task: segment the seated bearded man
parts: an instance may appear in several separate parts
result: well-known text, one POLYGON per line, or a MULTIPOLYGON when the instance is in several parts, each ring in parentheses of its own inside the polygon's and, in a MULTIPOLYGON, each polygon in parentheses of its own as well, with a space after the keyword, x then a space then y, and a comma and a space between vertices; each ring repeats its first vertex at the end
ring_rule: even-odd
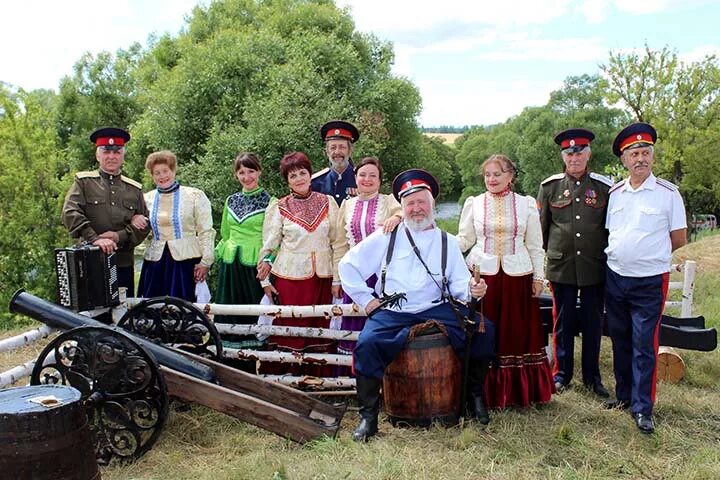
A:
MULTIPOLYGON (((404 220, 391 235, 378 230, 351 249, 340 262, 339 271, 344 291, 360 306, 364 306, 369 317, 359 337, 354 356, 361 421, 353 436, 355 441, 364 441, 377 433, 380 388, 385 369, 402 350, 407 340, 411 327, 432 319, 443 324, 453 348, 460 358, 464 357, 466 346, 465 322, 468 307, 459 302, 466 302, 471 295, 476 298, 484 296, 487 287, 484 282, 472 279, 454 236, 446 234, 435 225, 433 216, 434 200, 440 190, 435 178, 424 170, 412 169, 399 174, 393 182, 393 193, 403 206, 404 220), (366 280, 374 274, 379 280, 374 289, 366 285, 366 280)), ((483 333, 473 334, 469 350, 468 388, 470 411, 481 423, 489 423, 489 417, 483 401, 484 374, 492 354, 492 334, 490 328, 483 333)))

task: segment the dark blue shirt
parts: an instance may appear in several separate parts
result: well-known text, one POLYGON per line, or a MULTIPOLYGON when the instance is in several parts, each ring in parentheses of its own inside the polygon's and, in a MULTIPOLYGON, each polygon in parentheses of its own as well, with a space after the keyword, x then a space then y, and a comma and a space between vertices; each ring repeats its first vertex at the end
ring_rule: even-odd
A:
POLYGON ((355 179, 354 166, 350 163, 341 176, 333 169, 331 168, 313 178, 311 185, 313 191, 322 193, 333 196, 339 207, 344 200, 350 197, 349 189, 356 189, 357 185, 355 179))

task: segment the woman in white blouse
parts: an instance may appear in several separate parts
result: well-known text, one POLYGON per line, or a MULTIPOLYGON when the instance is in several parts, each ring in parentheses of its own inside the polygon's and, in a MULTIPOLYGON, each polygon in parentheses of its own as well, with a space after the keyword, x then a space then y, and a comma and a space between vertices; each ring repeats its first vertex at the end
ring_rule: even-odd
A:
MULTIPOLYGON (((311 190, 311 163, 303 152, 293 152, 284 156, 280 163, 280 172, 292 191, 289 195, 270 203, 266 211, 263 227, 263 245, 259 253, 258 275, 266 295, 281 305, 318 305, 331 303, 332 297, 340 298, 341 292, 338 267, 342 238, 337 228, 338 205, 332 197, 311 190)), ((269 342, 281 350, 297 352, 329 352, 335 347, 332 341, 299 337, 272 337, 269 342)), ((332 368, 315 366, 291 366, 277 364, 261 366, 262 373, 286 373, 328 376, 332 373, 332 368)), ((272 324, 299 327, 329 328, 329 320, 322 317, 276 317, 272 324)))
POLYGON ((197 188, 182 186, 176 181, 177 158, 171 151, 160 151, 149 154, 145 166, 150 173, 157 188, 144 194, 150 217, 142 221, 149 221, 151 227, 150 244, 145 252, 138 290, 140 297, 172 296, 195 302, 196 298, 196 283, 205 281, 208 271, 214 260, 214 232, 210 203, 205 194, 197 188))
POLYGON ((462 211, 457 239, 462 251, 468 251, 466 262, 471 270, 479 272, 489 287, 483 302, 483 313, 496 323, 496 359, 486 377, 484 392, 487 408, 502 408, 513 406, 525 407, 535 403, 547 403, 554 391, 552 374, 544 350, 544 334, 539 315, 538 297, 542 291, 544 276, 544 255, 539 217, 535 198, 514 193, 511 188, 516 174, 515 164, 505 155, 492 155, 480 167, 487 191, 481 195, 467 198, 462 211))
MULTIPOLYGON (((340 207, 338 217, 338 229, 343 236, 340 251, 341 256, 351 248, 371 234, 378 228, 383 228, 386 234, 390 232, 402 221, 402 208, 392 195, 378 193, 382 180, 382 168, 378 159, 374 157, 364 157, 355 168, 355 175, 358 195, 345 200, 340 207)), ((366 321, 366 317, 343 317, 341 329, 346 330, 361 331, 366 321)), ((352 354, 356 341, 339 341, 338 346, 338 353, 352 354)), ((369 287, 374 287, 377 280, 374 275, 367 282, 369 287)), ((343 293, 343 303, 352 303, 352 299, 343 293)))

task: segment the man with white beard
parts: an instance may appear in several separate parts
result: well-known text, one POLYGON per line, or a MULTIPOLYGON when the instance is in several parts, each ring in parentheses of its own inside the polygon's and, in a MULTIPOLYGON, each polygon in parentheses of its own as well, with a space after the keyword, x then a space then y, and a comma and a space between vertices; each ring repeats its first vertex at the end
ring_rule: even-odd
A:
MULTIPOLYGON (((380 229, 351 249, 340 262, 339 271, 344 291, 359 305, 364 307, 369 316, 353 353, 361 421, 352 438, 357 441, 364 441, 377 433, 380 387, 385 369, 404 347, 411 327, 429 320, 435 320, 443 324, 455 352, 462 358, 466 347, 464 319, 468 314, 465 304, 471 297, 480 298, 484 296, 487 288, 483 280, 477 282, 471 277, 454 236, 447 234, 435 226, 433 210, 439 187, 434 177, 424 170, 413 169, 400 173, 393 182, 393 193, 403 206, 404 220, 392 234, 386 234, 380 229), (378 281, 374 288, 368 287, 365 280, 376 274, 378 281), (404 301, 397 301, 401 295, 404 301)), ((468 372, 468 388, 471 413, 482 423, 488 423, 489 419, 483 398, 484 368, 492 355, 491 324, 483 334, 479 331, 473 335, 470 347, 470 368, 468 372)))

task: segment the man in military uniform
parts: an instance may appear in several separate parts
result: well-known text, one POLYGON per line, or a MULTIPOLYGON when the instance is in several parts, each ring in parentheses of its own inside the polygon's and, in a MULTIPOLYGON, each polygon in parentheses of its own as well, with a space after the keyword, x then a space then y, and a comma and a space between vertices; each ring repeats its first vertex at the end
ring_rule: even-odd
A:
POLYGON ((349 122, 334 120, 323 125, 320 131, 322 139, 325 143, 325 151, 331 166, 317 172, 312 177, 312 190, 332 196, 340 206, 347 197, 356 195, 357 187, 353 166, 351 160, 353 145, 358 139, 360 135, 356 127, 349 122))
POLYGON ((608 242, 608 235, 605 226, 609 190, 612 185, 612 180, 587 170, 591 154, 590 144, 595 135, 586 129, 568 129, 556 135, 554 141, 560 146, 562 159, 565 165, 564 172, 545 179, 539 188, 538 201, 544 245, 547 257, 546 278, 550 281, 554 305, 553 346, 554 358, 553 373, 556 390, 560 392, 569 387, 573 375, 574 359, 574 335, 580 330, 582 337, 582 373, 585 386, 604 399, 610 395, 602 383, 599 368, 606 258, 604 252, 608 242), (576 308, 579 292, 580 310, 576 308))
POLYGON ((91 171, 84 171, 76 173, 73 185, 67 193, 62 212, 62 221, 72 237, 84 242, 98 246, 107 254, 116 253, 119 287, 126 287, 128 296, 134 296, 134 263, 133 250, 148 234, 150 228, 138 229, 130 225, 134 215, 147 216, 148 212, 143 196, 141 184, 120 174, 125 154, 125 145, 130 139, 128 132, 118 128, 101 128, 91 134, 90 139, 96 146, 96 158, 99 163, 99 169, 91 171))

